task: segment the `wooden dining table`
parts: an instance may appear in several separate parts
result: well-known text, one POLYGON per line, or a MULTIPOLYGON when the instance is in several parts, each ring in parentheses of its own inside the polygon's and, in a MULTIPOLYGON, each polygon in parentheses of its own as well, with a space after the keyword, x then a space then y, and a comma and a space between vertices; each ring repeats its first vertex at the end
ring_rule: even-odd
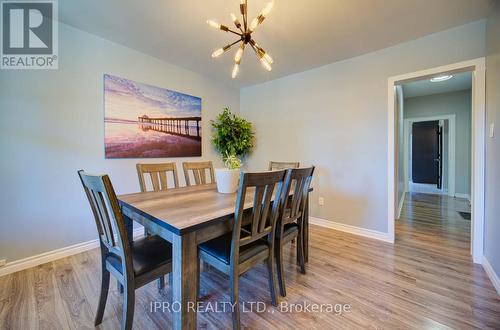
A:
MULTIPOLYGON (((173 280, 172 286, 173 300, 181 308, 176 308, 173 312, 173 329, 196 329, 197 322, 196 303, 197 299, 198 263, 197 249, 199 244, 222 235, 232 230, 235 205, 237 194, 226 194, 218 193, 215 184, 204 185, 178 188, 155 192, 144 192, 117 196, 125 221, 130 239, 132 237, 133 221, 137 222, 144 226, 149 233, 158 235, 172 244, 173 280)), ((304 237, 306 261, 308 254, 308 207, 306 206, 305 215, 304 237)), ((253 206, 253 194, 249 191, 245 203, 244 208, 248 213, 253 206)))

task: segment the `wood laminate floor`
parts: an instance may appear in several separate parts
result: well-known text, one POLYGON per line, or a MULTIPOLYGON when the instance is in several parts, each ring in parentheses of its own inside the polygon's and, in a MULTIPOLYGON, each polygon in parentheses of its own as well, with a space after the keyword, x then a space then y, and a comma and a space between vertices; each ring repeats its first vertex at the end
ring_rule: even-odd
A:
MULTIPOLYGON (((287 329, 291 328, 318 329, 460 329, 488 328, 500 329, 500 298, 481 266, 472 264, 469 251, 470 221, 462 219, 457 211, 469 211, 467 201, 436 195, 412 194, 407 196, 401 219, 396 224, 396 244, 393 245, 311 225, 311 247, 307 275, 298 274, 295 263, 287 262, 286 270, 288 295, 282 302, 298 305, 294 313, 285 312, 270 306, 265 266, 261 266, 245 274, 240 281, 240 302, 260 301, 266 304, 266 311, 242 312, 243 328, 264 329, 287 329), (343 306, 351 310, 343 313, 328 312, 330 307, 323 305, 324 312, 300 312, 300 307, 313 303, 343 306)), ((6 276, 0 278, 0 329, 61 329, 92 328, 100 283, 100 266, 98 251, 94 250, 6 276)), ((134 329, 169 329, 172 315, 168 312, 150 312, 153 301, 170 302, 169 286, 162 292, 158 292, 155 282, 137 291, 134 329)), ((228 278, 213 269, 202 273, 203 308, 229 300, 228 278)), ((118 329, 121 318, 121 296, 112 284, 102 326, 103 329, 118 329)), ((198 314, 198 329, 222 329, 231 327, 230 313, 206 312, 198 314)), ((287 247, 287 260, 295 260, 294 248, 287 247)))

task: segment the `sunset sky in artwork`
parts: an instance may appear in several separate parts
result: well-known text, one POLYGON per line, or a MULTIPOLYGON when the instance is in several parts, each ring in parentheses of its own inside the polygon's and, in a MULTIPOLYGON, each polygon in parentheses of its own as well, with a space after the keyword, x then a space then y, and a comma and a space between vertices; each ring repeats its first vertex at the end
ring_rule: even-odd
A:
POLYGON ((150 117, 172 117, 201 116, 201 98, 173 91, 166 89, 132 81, 127 79, 105 74, 104 77, 105 102, 105 119, 112 119, 132 120, 136 121, 139 116, 146 115, 150 117))

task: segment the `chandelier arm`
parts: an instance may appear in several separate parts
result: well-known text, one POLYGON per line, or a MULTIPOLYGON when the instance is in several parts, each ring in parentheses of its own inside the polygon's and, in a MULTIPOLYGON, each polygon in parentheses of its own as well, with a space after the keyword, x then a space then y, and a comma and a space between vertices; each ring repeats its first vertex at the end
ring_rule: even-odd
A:
POLYGON ((230 32, 239 36, 242 37, 242 34, 238 32, 228 28, 227 32, 230 32))
POLYGON ((259 59, 259 61, 261 57, 260 57, 259 53, 256 48, 252 43, 249 43, 252 48, 254 51, 256 55, 259 59))
POLYGON ((247 0, 245 0, 245 11, 243 15, 244 24, 244 28, 245 32, 248 32, 248 5, 247 0))
POLYGON ((239 39, 233 42, 234 43, 229 44, 229 47, 231 47, 240 42, 241 42, 241 39, 239 39))

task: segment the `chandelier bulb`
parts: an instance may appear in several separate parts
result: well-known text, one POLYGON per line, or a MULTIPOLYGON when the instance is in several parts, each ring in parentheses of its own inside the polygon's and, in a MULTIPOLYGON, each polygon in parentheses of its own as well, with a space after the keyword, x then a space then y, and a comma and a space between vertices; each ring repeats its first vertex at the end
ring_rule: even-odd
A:
POLYGON ((260 61, 262 65, 267 71, 271 71, 272 69, 271 65, 266 61, 264 57, 260 58, 260 61))
POLYGON ((220 29, 221 25, 213 20, 207 20, 207 24, 212 27, 218 29, 220 29))
POLYGON ((235 63, 233 67, 232 74, 233 75, 231 75, 234 80, 237 76, 239 72, 239 64, 237 63, 235 63))

